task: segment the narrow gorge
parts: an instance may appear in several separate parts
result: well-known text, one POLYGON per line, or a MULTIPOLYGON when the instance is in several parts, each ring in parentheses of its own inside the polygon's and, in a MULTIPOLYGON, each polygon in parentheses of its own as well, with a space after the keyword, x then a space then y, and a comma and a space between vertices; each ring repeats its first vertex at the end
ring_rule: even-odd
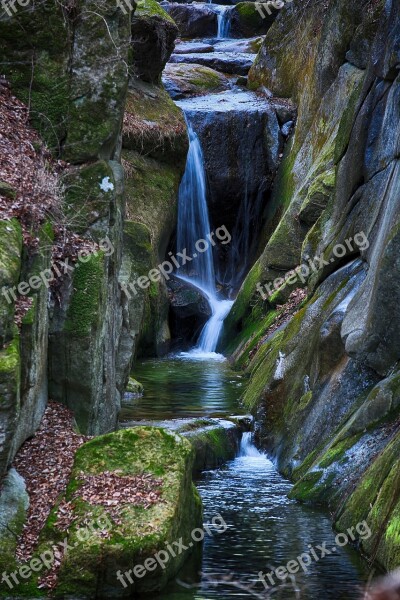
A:
POLYGON ((394 600, 400 597, 400 393, 397 370, 400 358, 399 168, 400 110, 400 7, 397 0, 294 0, 209 2, 153 0, 1 0, 0 17, 0 591, 3 598, 211 600, 215 598, 394 600))

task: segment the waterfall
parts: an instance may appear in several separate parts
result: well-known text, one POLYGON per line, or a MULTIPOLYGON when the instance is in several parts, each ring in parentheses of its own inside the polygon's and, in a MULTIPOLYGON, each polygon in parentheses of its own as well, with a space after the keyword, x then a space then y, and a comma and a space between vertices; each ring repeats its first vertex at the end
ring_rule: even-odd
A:
POLYGON ((253 442, 253 432, 244 432, 241 439, 239 454, 240 457, 246 457, 244 456, 253 457, 258 457, 265 456, 259 452, 253 442))
POLYGON ((225 39, 230 38, 231 16, 232 6, 218 6, 217 19, 218 28, 217 37, 219 39, 225 39))
POLYGON ((187 265, 181 266, 181 272, 190 277, 191 282, 202 290, 207 290, 207 295, 215 292, 215 277, 211 244, 206 252, 199 252, 196 247, 197 241, 201 239, 207 240, 207 234, 211 232, 206 196, 206 181, 203 154, 199 138, 186 118, 190 143, 185 171, 179 190, 178 207, 177 246, 178 251, 186 250, 189 257, 194 259, 187 265))
POLYGON ((234 301, 221 299, 218 294, 215 283, 215 277, 214 264, 211 243, 206 251, 200 252, 197 245, 198 240, 207 240, 211 231, 207 203, 207 188, 203 153, 199 139, 185 114, 190 144, 185 171, 179 190, 178 208, 177 247, 179 251, 186 250, 188 256, 193 258, 187 267, 183 266, 177 277, 195 286, 207 299, 210 305, 212 313, 210 318, 205 325, 200 335, 198 343, 192 351, 185 354, 196 358, 220 358, 215 352, 224 321, 234 301))

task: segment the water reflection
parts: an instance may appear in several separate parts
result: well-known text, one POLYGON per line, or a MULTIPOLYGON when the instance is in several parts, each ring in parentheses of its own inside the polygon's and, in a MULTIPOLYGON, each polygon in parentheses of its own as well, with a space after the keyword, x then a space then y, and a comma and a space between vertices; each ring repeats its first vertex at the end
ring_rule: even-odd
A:
POLYGON ((144 385, 144 396, 135 400, 131 408, 125 407, 120 416, 121 421, 144 419, 161 419, 185 417, 222 416, 237 413, 238 409, 238 401, 242 393, 243 385, 243 380, 242 376, 232 371, 227 362, 212 361, 187 361, 177 358, 172 359, 139 361, 135 366, 134 377, 144 385))

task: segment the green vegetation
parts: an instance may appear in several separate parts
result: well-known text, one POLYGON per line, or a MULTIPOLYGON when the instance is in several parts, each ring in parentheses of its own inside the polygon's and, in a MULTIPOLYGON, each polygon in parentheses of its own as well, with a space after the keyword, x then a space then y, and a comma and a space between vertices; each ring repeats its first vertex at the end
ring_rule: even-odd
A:
POLYGON ((101 318, 101 308, 103 299, 104 288, 104 252, 99 251, 90 255, 88 262, 81 262, 76 265, 73 275, 73 289, 74 289, 68 310, 67 319, 65 325, 65 331, 78 336, 90 336, 92 329, 101 318))

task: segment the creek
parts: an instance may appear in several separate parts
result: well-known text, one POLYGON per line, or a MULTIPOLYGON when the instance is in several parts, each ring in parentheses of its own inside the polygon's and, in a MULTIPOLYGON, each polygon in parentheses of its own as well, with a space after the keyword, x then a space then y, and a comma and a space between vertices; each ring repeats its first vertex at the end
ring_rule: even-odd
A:
MULTIPOLYGON (((249 268, 266 201, 265 182, 259 171, 268 163, 262 152, 277 155, 282 142, 280 127, 266 100, 240 88, 231 79, 231 88, 217 94, 182 99, 176 102, 184 112, 188 128, 190 145, 185 174, 180 187, 177 232, 177 250, 185 249, 196 258, 185 271, 180 271, 178 278, 198 289, 209 302, 211 314, 193 348, 161 360, 138 361, 133 375, 144 385, 144 397, 133 400, 132 407, 125 406, 121 418, 125 423, 139 419, 155 421, 193 417, 223 417, 243 412, 239 403, 245 382, 241 375, 232 371, 218 349, 218 340, 226 317, 231 307, 234 293, 249 268), (223 176, 212 172, 212 151, 226 155, 225 171, 232 173, 235 168, 227 148, 221 146, 220 130, 232 128, 232 123, 241 140, 234 153, 235 161, 252 153, 262 161, 253 160, 237 187, 237 196, 232 202, 230 221, 232 225, 232 245, 223 262, 212 248, 200 255, 196 255, 195 243, 220 224, 215 222, 216 203, 224 207, 223 176), (249 141, 249 132, 258 129, 256 139, 269 139, 267 149, 249 141), (259 136, 263 129, 268 131, 270 136, 259 136)), ((351 545, 333 550, 335 538, 330 519, 320 510, 299 504, 287 497, 293 485, 279 474, 273 463, 253 445, 250 433, 243 433, 239 455, 219 469, 203 473, 196 483, 203 501, 205 523, 220 513, 228 527, 223 534, 206 535, 201 557, 195 553, 178 577, 162 594, 163 600, 196 600, 256 598, 271 597, 257 576, 260 571, 266 573, 286 564, 311 548, 326 543, 331 553, 299 573, 295 581, 285 585, 278 581, 273 598, 352 600, 362 597, 361 589, 368 578, 368 567, 351 545)), ((195 64, 197 59, 225 73, 232 73, 232 65, 237 65, 237 75, 255 56, 241 53, 246 40, 229 40, 235 43, 221 48, 221 38, 230 36, 230 16, 232 7, 212 4, 218 16, 218 30, 214 40, 198 39, 181 43, 189 52, 172 55, 171 62, 195 64), (202 43, 214 45, 212 52, 195 53, 202 43)), ((198 11, 199 3, 187 6, 198 11)))

